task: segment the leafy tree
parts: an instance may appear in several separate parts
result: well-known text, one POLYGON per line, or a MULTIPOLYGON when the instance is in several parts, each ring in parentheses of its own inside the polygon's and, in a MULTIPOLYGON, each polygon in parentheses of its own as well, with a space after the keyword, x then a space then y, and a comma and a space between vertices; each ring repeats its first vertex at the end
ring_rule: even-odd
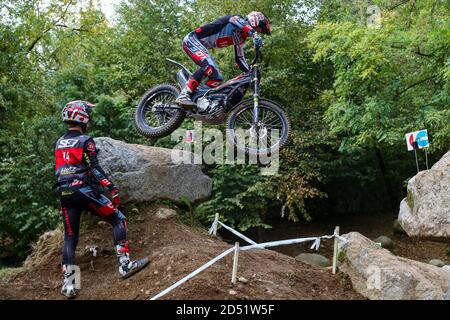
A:
MULTIPOLYGON (((327 108, 325 118, 333 134, 341 138, 340 150, 350 152, 362 148, 381 148, 385 146, 404 148, 404 133, 427 127, 432 137, 431 151, 441 152, 447 150, 450 144, 449 103, 448 87, 449 61, 448 50, 449 40, 447 32, 448 22, 448 7, 441 1, 410 2, 404 5, 391 8, 388 1, 375 1, 381 7, 381 28, 371 27, 360 21, 345 20, 325 17, 309 36, 310 47, 315 50, 314 61, 327 60, 334 64, 334 83, 332 88, 323 92, 321 98, 327 108)), ((336 10, 336 1, 332 1, 331 7, 336 10)))

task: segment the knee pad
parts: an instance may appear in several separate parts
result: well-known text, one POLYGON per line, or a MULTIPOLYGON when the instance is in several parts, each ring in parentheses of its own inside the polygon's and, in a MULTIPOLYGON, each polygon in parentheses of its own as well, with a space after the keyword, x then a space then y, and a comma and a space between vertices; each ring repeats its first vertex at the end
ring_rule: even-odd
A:
POLYGON ((221 75, 219 71, 215 66, 209 65, 205 68, 204 69, 204 76, 207 77, 211 80, 216 80, 221 81, 223 80, 221 75))
POLYGON ((214 68, 212 66, 208 66, 204 71, 204 76, 206 77, 210 77, 213 72, 214 72, 214 68))
POLYGON ((195 91, 198 87, 199 86, 199 82, 197 80, 193 79, 189 79, 186 85, 191 91, 191 93, 195 91))

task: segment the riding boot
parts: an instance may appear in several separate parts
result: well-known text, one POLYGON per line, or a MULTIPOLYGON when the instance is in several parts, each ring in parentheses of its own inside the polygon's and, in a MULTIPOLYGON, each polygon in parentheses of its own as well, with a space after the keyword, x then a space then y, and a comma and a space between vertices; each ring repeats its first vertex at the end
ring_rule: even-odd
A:
POLYGON ((77 294, 75 282, 75 274, 76 270, 75 269, 76 265, 63 265, 62 268, 62 272, 64 277, 64 281, 63 285, 61 289, 61 294, 65 295, 66 297, 70 299, 74 298, 77 294))
POLYGON ((183 107, 183 108, 188 109, 192 109, 197 105, 191 100, 191 96, 194 91, 195 91, 199 84, 195 79, 190 79, 186 84, 175 101, 175 102, 183 107))
POLYGON ((116 254, 118 258, 119 262, 119 272, 124 279, 129 277, 133 275, 148 265, 149 261, 148 258, 145 258, 132 261, 129 256, 128 247, 128 240, 122 243, 115 246, 116 254))

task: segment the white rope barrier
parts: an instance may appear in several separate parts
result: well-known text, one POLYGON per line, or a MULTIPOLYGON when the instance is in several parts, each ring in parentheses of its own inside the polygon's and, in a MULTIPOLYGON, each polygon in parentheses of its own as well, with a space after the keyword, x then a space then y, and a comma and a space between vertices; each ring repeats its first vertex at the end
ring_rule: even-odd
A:
POLYGON ((347 243, 348 241, 347 239, 343 238, 343 237, 336 234, 332 236, 336 237, 338 240, 339 240, 344 243, 347 243))
MULTIPOLYGON (((261 243, 259 244, 235 230, 219 221, 217 213, 209 232, 209 234, 213 234, 216 229, 218 224, 249 243, 250 245, 239 248, 239 251, 245 251, 253 249, 259 249, 271 247, 301 243, 309 241, 313 241, 311 248, 312 249, 318 250, 321 243, 321 239, 329 239, 334 238, 344 243, 348 242, 348 240, 338 235, 336 231, 333 235, 327 235, 318 237, 314 237, 291 239, 261 243)), ((232 252, 235 251, 237 247, 233 246, 211 260, 188 275, 153 297, 148 300, 156 300, 163 296, 195 276, 232 252)))
POLYGON ((218 224, 220 224, 220 225, 234 234, 247 242, 253 245, 258 245, 258 243, 257 243, 239 232, 226 225, 219 221, 218 220, 218 224))
POLYGON ((249 243, 254 245, 258 245, 256 242, 239 232, 221 222, 222 221, 216 220, 215 219, 210 229, 209 230, 209 234, 213 234, 215 227, 216 229, 218 224, 220 225, 232 233, 249 243))
MULTIPOLYGON (((309 241, 314 241, 314 242, 311 248, 316 248, 316 250, 318 250, 318 246, 320 246, 320 239, 323 237, 308 237, 310 238, 305 238, 291 239, 276 241, 261 243, 260 243, 256 245, 251 245, 239 248, 242 252, 243 251, 254 249, 260 247, 265 247, 263 248, 272 247, 283 245, 287 245, 301 243, 309 241)), ((325 236, 328 237, 330 236, 325 236)))
POLYGON ((177 287, 184 283, 198 274, 207 268, 227 255, 235 250, 235 249, 234 245, 233 247, 225 251, 208 262, 188 275, 177 282, 168 288, 164 290, 150 299, 151 300, 156 300, 168 293, 177 287))

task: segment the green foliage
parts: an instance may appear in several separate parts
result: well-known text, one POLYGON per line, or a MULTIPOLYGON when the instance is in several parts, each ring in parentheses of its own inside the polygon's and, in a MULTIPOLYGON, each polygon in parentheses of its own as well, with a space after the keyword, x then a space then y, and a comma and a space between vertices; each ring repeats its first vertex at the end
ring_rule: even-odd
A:
POLYGON ((328 60, 333 64, 335 77, 332 88, 323 92, 321 98, 327 108, 325 118, 331 130, 330 133, 341 139, 340 150, 351 152, 364 147, 373 148, 381 145, 404 148, 404 133, 426 128, 432 133, 431 152, 442 152, 447 150, 450 145, 449 102, 449 63, 448 48, 449 44, 448 29, 448 8, 443 2, 431 1, 408 3, 400 7, 390 10, 387 1, 375 1, 381 8, 382 21, 380 29, 367 26, 364 20, 347 20, 325 17, 309 35, 309 45, 314 51, 314 61, 328 60))
POLYGON ((265 187, 265 178, 259 176, 259 167, 250 165, 220 165, 210 171, 209 174, 214 177, 213 194, 213 198, 206 202, 202 203, 195 208, 195 215, 205 224, 213 220, 216 212, 220 213, 222 221, 227 221, 230 225, 238 228, 244 231, 251 227, 257 226, 270 227, 263 222, 264 214, 269 204, 265 187))
POLYGON ((58 120, 53 117, 42 118, 23 126, 21 130, 17 132, 15 136, 1 136, 2 155, 0 167, 0 192, 2 196, 0 200, 0 239, 7 238, 11 240, 7 247, 2 249, 8 253, 17 252, 22 256, 32 241, 41 233, 53 227, 59 219, 56 198, 50 190, 54 182, 54 163, 52 151, 52 145, 47 142, 58 139, 54 132, 48 132, 48 127, 61 127, 58 120))

